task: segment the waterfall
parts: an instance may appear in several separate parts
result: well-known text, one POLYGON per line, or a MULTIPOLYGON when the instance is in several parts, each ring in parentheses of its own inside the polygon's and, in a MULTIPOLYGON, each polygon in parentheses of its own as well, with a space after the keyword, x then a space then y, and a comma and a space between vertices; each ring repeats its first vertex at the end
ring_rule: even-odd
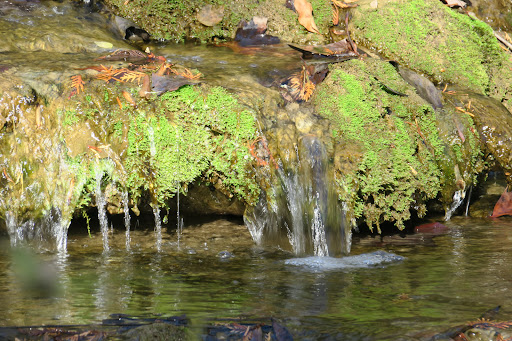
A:
POLYGON ((449 209, 447 210, 446 211, 444 220, 447 221, 451 219, 451 217, 455 211, 462 203, 464 201, 465 193, 463 190, 457 190, 454 194, 452 204, 451 204, 449 209))
POLYGON ((153 209, 155 225, 156 246, 158 252, 162 251, 161 250, 162 239, 162 235, 161 226, 162 224, 160 216, 160 209, 158 205, 157 204, 153 204, 153 209))
POLYGON ((103 243, 103 248, 105 252, 109 250, 108 231, 108 221, 106 211, 106 199, 104 194, 101 189, 101 183, 103 176, 104 172, 99 170, 96 174, 96 204, 98 212, 98 218, 102 235, 103 243))
POLYGON ((63 219, 60 209, 52 209, 49 214, 45 218, 45 223, 50 229, 51 233, 54 237, 56 241, 56 247, 58 252, 66 253, 67 249, 67 235, 69 226, 71 222, 70 219, 63 219))
POLYGON ((19 222, 16 216, 11 212, 7 212, 5 220, 7 228, 11 241, 11 245, 16 246, 24 242, 41 244, 40 245, 51 249, 55 248, 60 253, 66 253, 67 247, 67 234, 71 219, 63 217, 60 209, 52 208, 42 219, 19 222), (51 244, 55 241, 54 245, 51 244))
POLYGON ((124 223, 126 231, 126 250, 130 250, 130 241, 131 243, 130 236, 130 221, 129 202, 128 191, 123 191, 121 195, 122 195, 122 199, 124 214, 124 223))
POLYGON ((179 251, 180 249, 180 241, 183 224, 182 220, 180 220, 180 198, 179 187, 178 185, 177 194, 177 247, 179 251))
POLYGON ((269 189, 267 195, 260 196, 260 202, 254 207, 247 210, 244 219, 254 240, 259 244, 264 243, 292 249, 296 255, 339 256, 347 254, 350 250, 351 230, 345 214, 343 203, 338 200, 338 196, 335 190, 333 175, 329 173, 329 159, 324 146, 319 139, 314 136, 308 135, 301 138, 295 150, 296 159, 284 162, 276 172, 278 186, 269 189))

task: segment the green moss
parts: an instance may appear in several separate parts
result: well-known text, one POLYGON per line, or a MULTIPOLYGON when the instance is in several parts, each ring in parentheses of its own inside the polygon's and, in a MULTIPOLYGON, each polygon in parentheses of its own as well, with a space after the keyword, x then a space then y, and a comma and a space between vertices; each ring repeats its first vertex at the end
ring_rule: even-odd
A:
MULTIPOLYGON (((370 227, 379 225, 382 221, 394 222, 399 229, 403 228, 403 223, 410 218, 412 208, 420 217, 426 213, 426 201, 434 198, 446 187, 450 189, 452 196, 455 182, 454 166, 459 163, 467 163, 464 169, 469 176, 475 173, 474 163, 481 156, 479 147, 466 139, 466 143, 454 146, 451 136, 440 136, 438 124, 441 119, 436 112, 415 94, 414 90, 402 80, 389 63, 375 60, 352 60, 332 68, 330 76, 319 86, 314 100, 318 112, 332 122, 338 140, 343 143, 345 152, 352 150, 355 156, 347 156, 354 161, 342 164, 336 179, 341 200, 350 204, 355 218, 364 218, 370 227), (385 91, 385 87, 408 94, 409 98, 393 95, 385 91), (451 173, 442 171, 451 168, 451 173)), ((452 124, 454 116, 447 116, 444 120, 452 124)))
POLYGON ((466 15, 459 14, 436 0, 413 0, 392 2, 378 10, 366 9, 361 10, 354 15, 355 37, 366 44, 378 50, 388 57, 407 65, 411 68, 434 77, 437 81, 462 84, 481 92, 488 92, 490 83, 490 71, 496 63, 500 63, 504 57, 490 27, 481 21, 473 20, 466 15))
POLYGON ((58 114, 60 117, 62 126, 65 127, 72 126, 79 122, 80 120, 79 116, 78 116, 76 111, 70 110, 60 110, 59 109, 58 114))
POLYGON ((235 194, 245 201, 253 203, 258 193, 256 184, 250 174, 250 161, 248 147, 249 141, 255 138, 256 129, 253 114, 242 108, 234 97, 221 88, 214 88, 205 93, 193 87, 186 86, 175 92, 164 94, 158 101, 159 115, 153 116, 139 110, 137 117, 131 122, 128 134, 128 147, 125 165, 128 172, 127 185, 133 193, 140 187, 152 192, 156 200, 161 204, 176 194, 183 184, 187 184, 203 176, 221 183, 221 188, 228 194, 235 194))

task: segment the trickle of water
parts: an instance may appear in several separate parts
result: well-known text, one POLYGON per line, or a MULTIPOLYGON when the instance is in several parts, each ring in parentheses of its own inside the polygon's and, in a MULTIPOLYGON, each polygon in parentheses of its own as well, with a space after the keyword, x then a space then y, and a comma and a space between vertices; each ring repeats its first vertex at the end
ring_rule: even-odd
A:
POLYGON ((45 218, 45 222, 49 227, 52 234, 55 237, 57 250, 59 252, 65 253, 67 250, 67 234, 69 226, 71 222, 70 219, 63 219, 62 215, 60 210, 56 209, 50 211, 50 212, 45 218), (55 211, 55 217, 53 212, 55 211))
POLYGON ((470 186, 469 188, 469 192, 467 196, 467 201, 465 211, 465 216, 468 216, 470 203, 470 199, 472 194, 472 187, 474 186, 470 186))
POLYGON ((287 207, 290 213, 292 222, 291 221, 292 230, 288 229, 287 233, 294 253, 299 254, 304 254, 305 250, 306 240, 305 231, 308 228, 304 224, 303 218, 305 213, 303 208, 305 195, 303 186, 300 181, 298 174, 291 173, 286 174, 280 168, 279 172, 287 199, 286 201, 287 207))
POLYGON ((158 205, 154 203, 153 208, 153 210, 155 223, 155 227, 156 245, 157 251, 161 252, 162 239, 161 222, 160 213, 160 209, 158 205))
POLYGON ((149 126, 148 131, 148 139, 150 143, 150 155, 153 160, 156 154, 156 147, 154 137, 154 131, 152 126, 149 126))
POLYGON ((461 205, 463 201, 465 196, 465 192, 463 190, 459 190, 454 193, 454 194, 452 203, 450 207, 446 212, 444 220, 447 221, 451 219, 451 217, 457 208, 461 205))
POLYGON ((122 199, 124 214, 124 221, 126 232, 126 250, 130 250, 130 241, 131 243, 130 236, 130 223, 129 202, 129 198, 128 193, 127 191, 123 191, 121 195, 122 195, 122 199))
POLYGON ((312 228, 311 228, 313 244, 314 251, 314 255, 322 257, 329 255, 328 249, 325 228, 325 226, 322 220, 322 216, 317 203, 314 209, 314 213, 313 220, 311 224, 312 228))
POLYGON ((180 221, 180 198, 179 187, 178 185, 177 194, 177 247, 179 251, 180 249, 180 242, 181 234, 183 223, 183 221, 180 221))
POLYGON ((11 245, 16 246, 22 239, 23 238, 21 226, 18 226, 15 216, 15 215, 10 212, 6 212, 6 216, 5 221, 10 238, 11 245))
POLYGON ((108 231, 108 221, 106 211, 106 199, 104 194, 101 189, 101 181, 103 177, 104 172, 99 170, 96 174, 96 204, 98 212, 98 216, 103 242, 103 248, 105 252, 109 250, 108 231))

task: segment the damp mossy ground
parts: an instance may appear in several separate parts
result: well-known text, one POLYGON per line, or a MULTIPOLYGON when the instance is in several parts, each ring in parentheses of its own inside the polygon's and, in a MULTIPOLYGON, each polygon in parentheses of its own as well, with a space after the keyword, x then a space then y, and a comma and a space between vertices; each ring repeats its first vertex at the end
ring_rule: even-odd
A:
MULTIPOLYGON (((474 137, 458 140, 456 130, 451 130, 444 135, 440 134, 439 120, 449 122, 460 115, 451 111, 445 119, 415 94, 415 90, 402 80, 390 63, 369 59, 365 61, 355 60, 332 66, 331 73, 323 84, 319 86, 314 100, 318 113, 332 122, 333 135, 340 145, 335 163, 337 168, 336 179, 341 200, 348 203, 354 217, 364 219, 371 228, 385 221, 392 222, 400 229, 404 227, 404 221, 411 219, 411 211, 415 211, 420 218, 426 214, 426 201, 441 196, 447 206, 456 188, 457 176, 462 172, 465 183, 472 183, 477 168, 476 164, 481 156, 478 139, 474 137), (389 89, 406 94, 406 97, 390 93, 389 89), (458 153, 459 158, 452 157, 452 153, 458 153), (463 169, 455 174, 455 167, 463 169)), ((460 127, 468 137, 472 134, 470 122, 460 127)))
POLYGON ((255 0, 251 0, 240 2, 232 2, 221 0, 213 0, 209 1, 199 0, 184 0, 186 1, 174 0, 169 1, 159 0, 148 1, 142 0, 135 0, 127 2, 120 0, 106 0, 107 5, 113 8, 115 13, 123 17, 131 19, 151 34, 156 39, 164 39, 174 41, 182 41, 196 39, 203 42, 211 40, 213 37, 232 38, 237 26, 241 20, 250 20, 252 16, 252 11, 259 5, 259 1, 255 0), (206 5, 211 5, 224 8, 224 13, 222 21, 216 25, 210 27, 202 24, 197 20, 197 12, 206 5))

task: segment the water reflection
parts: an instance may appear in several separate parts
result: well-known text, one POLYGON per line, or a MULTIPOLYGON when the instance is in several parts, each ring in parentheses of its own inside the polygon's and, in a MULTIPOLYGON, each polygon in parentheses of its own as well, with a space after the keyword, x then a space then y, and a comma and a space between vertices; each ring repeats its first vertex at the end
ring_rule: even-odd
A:
MULTIPOLYGON (((173 231, 163 230, 162 252, 155 252, 153 230, 131 230, 133 241, 131 251, 126 251, 123 225, 112 235, 110 252, 103 252, 102 237, 99 231, 90 238, 86 235, 70 235, 67 254, 42 253, 30 256, 18 254, 19 250, 6 247, 0 248, 0 306, 0 320, 5 325, 73 324, 99 322, 113 313, 124 313, 139 316, 162 314, 166 316, 187 314, 194 332, 200 334, 203 326, 217 319, 236 319, 242 316, 254 319, 267 319, 272 316, 282 319, 297 339, 318 339, 329 336, 342 339, 415 340, 419 332, 433 333, 478 317, 485 311, 497 305, 503 305, 504 316, 512 317, 512 295, 508 290, 512 275, 512 255, 508 252, 512 243, 512 220, 505 218, 498 221, 457 217, 448 223, 449 232, 424 242, 413 235, 407 236, 398 243, 392 239, 380 245, 380 249, 404 256, 408 259, 395 265, 340 271, 313 272, 285 265, 284 260, 293 256, 283 251, 255 247, 246 228, 238 223, 218 221, 186 227, 181 238, 182 250, 177 250, 177 237, 173 231), (39 283, 48 279, 56 288, 44 295, 26 284, 39 283), (21 274, 20 257, 27 260, 28 273, 39 278, 28 278, 21 274), (216 255, 221 251, 229 251, 235 256, 224 260, 216 255), (409 238, 416 238, 409 244, 405 243, 409 238)), ((354 243, 353 254, 374 251, 376 247, 369 244, 369 238, 359 236, 354 243)))

